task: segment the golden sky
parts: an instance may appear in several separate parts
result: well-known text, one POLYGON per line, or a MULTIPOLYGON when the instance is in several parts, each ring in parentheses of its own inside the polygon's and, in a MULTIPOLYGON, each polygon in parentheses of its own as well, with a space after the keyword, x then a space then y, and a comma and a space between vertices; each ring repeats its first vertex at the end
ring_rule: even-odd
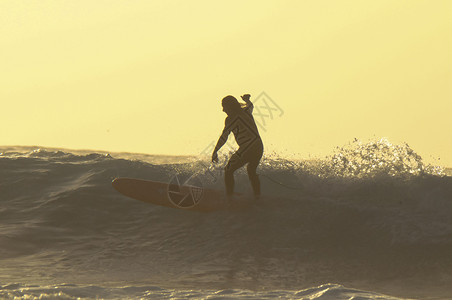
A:
MULTIPOLYGON (((452 167, 452 17, 452 0, 369 1, 355 0, 263 1, 119 1, 115 0, 33 1, 2 0, 0 4, 0 145, 36 145, 66 148, 137 152, 153 154, 198 154, 219 137, 225 121, 219 100, 229 94, 237 96, 247 92, 256 98, 263 92, 284 112, 267 118, 265 128, 261 133, 267 151, 304 157, 321 157, 356 138, 363 140, 386 137, 394 143, 406 142, 428 162, 441 158, 440 164, 452 167)), ((255 104, 265 104, 263 98, 255 104)))

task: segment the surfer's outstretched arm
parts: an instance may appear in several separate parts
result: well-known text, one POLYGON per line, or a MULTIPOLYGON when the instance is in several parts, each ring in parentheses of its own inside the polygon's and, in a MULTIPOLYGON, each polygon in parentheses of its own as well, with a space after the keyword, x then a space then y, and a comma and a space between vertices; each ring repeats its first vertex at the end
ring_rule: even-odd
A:
POLYGON ((218 161, 218 157, 217 153, 220 148, 225 144, 228 138, 230 131, 230 129, 228 125, 227 118, 225 122, 225 127, 216 145, 212 155, 212 162, 216 162, 218 161))

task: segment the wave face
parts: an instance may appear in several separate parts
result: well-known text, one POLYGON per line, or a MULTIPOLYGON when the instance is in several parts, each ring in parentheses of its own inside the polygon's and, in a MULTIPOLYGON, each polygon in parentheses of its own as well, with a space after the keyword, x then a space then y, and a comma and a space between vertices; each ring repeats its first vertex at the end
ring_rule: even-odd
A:
MULTIPOLYGON (((183 178, 194 178, 205 187, 223 189, 222 166, 210 167, 206 159, 191 157, 170 157, 146 155, 97 153, 51 149, 46 150, 20 147, 0 149, 0 295, 23 297, 27 293, 48 293, 45 287, 52 285, 53 292, 70 293, 81 290, 90 297, 124 294, 161 292, 166 288, 220 290, 233 298, 247 290, 286 290, 289 299, 298 297, 290 291, 306 289, 304 293, 318 289, 342 291, 339 285, 322 285, 328 282, 405 297, 440 297, 452 293, 452 181, 441 168, 424 165, 421 159, 406 145, 391 145, 386 140, 367 144, 350 144, 324 160, 310 161, 291 160, 266 156, 259 168, 264 203, 246 210, 203 213, 173 209, 144 203, 122 196, 110 186, 114 177, 129 177, 168 182, 177 175, 183 178)), ((246 173, 240 169, 236 175, 236 189, 240 192, 251 193, 246 173)))

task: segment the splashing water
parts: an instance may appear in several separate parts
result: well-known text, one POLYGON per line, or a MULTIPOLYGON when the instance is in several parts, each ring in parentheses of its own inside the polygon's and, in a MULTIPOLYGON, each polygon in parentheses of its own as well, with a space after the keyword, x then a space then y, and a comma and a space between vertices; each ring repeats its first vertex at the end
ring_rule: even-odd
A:
POLYGON ((430 165, 424 163, 420 155, 414 152, 408 144, 396 145, 390 142, 385 138, 375 141, 371 141, 364 143, 356 139, 352 142, 342 147, 338 147, 335 153, 322 163, 319 174, 322 177, 344 177, 371 178, 379 176, 390 176, 407 177, 425 175, 445 176, 445 171, 443 167, 430 165))

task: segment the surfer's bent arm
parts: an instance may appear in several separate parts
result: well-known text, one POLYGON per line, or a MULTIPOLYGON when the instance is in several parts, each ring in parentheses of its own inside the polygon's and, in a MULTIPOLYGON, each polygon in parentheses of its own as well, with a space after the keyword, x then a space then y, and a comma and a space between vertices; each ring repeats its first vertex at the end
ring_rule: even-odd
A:
POLYGON ((254 106, 254 105, 250 100, 250 94, 243 94, 245 95, 241 96, 242 100, 244 100, 246 104, 245 107, 245 111, 250 112, 248 113, 252 114, 254 106))

